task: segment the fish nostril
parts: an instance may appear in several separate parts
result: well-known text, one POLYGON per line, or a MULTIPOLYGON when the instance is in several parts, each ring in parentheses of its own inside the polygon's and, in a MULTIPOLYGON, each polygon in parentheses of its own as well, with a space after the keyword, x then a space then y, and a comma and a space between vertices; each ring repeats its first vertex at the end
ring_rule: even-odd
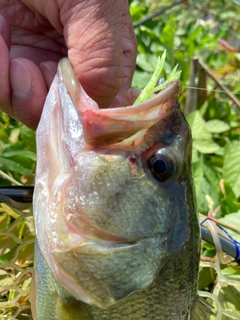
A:
POLYGON ((180 130, 180 126, 177 125, 173 127, 173 132, 176 134, 178 134, 180 130))

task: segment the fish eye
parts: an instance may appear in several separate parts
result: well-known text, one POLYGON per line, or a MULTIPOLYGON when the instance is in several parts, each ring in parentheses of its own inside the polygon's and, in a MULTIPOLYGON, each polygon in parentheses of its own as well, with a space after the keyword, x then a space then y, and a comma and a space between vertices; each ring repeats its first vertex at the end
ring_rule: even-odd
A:
POLYGON ((176 166, 174 161, 169 157, 163 154, 159 153, 154 153, 148 160, 148 166, 153 176, 158 180, 162 182, 164 182, 172 178, 175 174, 176 170, 176 166))

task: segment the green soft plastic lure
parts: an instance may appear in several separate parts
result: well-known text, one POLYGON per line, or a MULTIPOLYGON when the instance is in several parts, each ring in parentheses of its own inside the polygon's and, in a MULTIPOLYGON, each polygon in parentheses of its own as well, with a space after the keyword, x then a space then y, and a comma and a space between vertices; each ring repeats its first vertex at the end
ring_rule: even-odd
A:
POLYGON ((179 80, 181 73, 181 71, 177 70, 178 66, 179 65, 176 65, 164 83, 157 85, 159 79, 164 66, 165 61, 166 57, 166 49, 161 57, 162 58, 158 57, 157 64, 156 68, 150 80, 143 90, 142 91, 139 96, 134 103, 134 105, 141 103, 148 100, 152 97, 153 93, 157 92, 165 88, 168 83, 179 80))

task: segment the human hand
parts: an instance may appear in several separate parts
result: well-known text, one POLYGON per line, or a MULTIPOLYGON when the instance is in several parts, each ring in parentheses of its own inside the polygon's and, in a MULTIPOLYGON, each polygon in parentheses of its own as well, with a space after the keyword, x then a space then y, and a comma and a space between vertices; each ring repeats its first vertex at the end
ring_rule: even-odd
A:
POLYGON ((135 66, 136 52, 136 41, 128 8, 128 0, 21 0, 0 0, 0 39, 0 108, 11 116, 19 120, 35 130, 37 127, 48 90, 56 71, 58 62, 63 56, 68 56, 77 77, 88 94, 102 107, 109 107, 117 94, 121 91, 127 90, 130 86, 135 66))

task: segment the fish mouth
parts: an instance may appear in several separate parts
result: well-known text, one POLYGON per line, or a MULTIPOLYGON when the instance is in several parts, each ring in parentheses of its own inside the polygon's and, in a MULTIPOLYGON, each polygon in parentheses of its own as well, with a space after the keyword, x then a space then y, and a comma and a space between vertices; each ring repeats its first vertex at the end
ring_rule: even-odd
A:
POLYGON ((147 101, 140 103, 142 104, 133 105, 133 96, 130 94, 125 103, 129 100, 129 105, 123 107, 100 109, 95 101, 92 100, 86 93, 76 78, 70 65, 70 62, 66 59, 60 60, 58 72, 60 77, 65 84, 70 95, 81 116, 81 121, 85 140, 88 145, 95 146, 104 146, 118 143, 128 139, 136 133, 140 131, 148 128, 158 121, 167 117, 179 106, 178 101, 178 96, 181 90, 180 82, 176 81, 170 83, 162 90, 147 101), (68 79, 74 79, 77 81, 71 81, 68 79), (81 104, 78 103, 81 97, 81 104))
POLYGON ((176 216, 176 212, 175 212, 167 228, 164 232, 150 233, 146 234, 140 234, 137 236, 129 237, 107 231, 97 227, 91 224, 86 224, 85 228, 80 229, 78 227, 71 225, 71 234, 69 232, 64 241, 66 246, 63 248, 56 247, 55 249, 60 252, 60 251, 65 252, 67 247, 67 251, 74 250, 81 252, 89 252, 89 247, 98 246, 96 247, 106 248, 103 250, 110 251, 135 246, 144 241, 148 239, 153 239, 156 237, 161 237, 166 238, 171 230, 176 216))

